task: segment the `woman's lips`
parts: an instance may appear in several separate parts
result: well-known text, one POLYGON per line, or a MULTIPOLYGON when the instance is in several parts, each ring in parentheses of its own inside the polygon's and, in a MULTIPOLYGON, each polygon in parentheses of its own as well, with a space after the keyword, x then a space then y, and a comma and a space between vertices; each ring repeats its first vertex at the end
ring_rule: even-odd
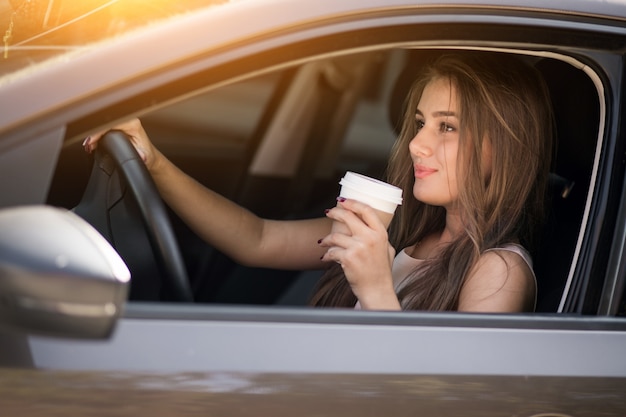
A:
POLYGON ((434 173, 437 170, 421 165, 415 165, 414 168, 414 174, 416 178, 421 179, 422 179, 434 173))

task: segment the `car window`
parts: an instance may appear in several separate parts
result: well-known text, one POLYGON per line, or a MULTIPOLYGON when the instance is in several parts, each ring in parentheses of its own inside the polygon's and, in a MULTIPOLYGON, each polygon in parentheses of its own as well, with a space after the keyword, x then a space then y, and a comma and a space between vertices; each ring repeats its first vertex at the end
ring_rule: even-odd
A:
MULTIPOLYGON (((144 126, 157 146, 179 167, 202 183, 264 217, 288 219, 322 216, 324 209, 334 205, 340 177, 349 170, 383 179, 388 156, 397 135, 403 102, 412 80, 428 54, 442 52, 428 49, 394 48, 324 57, 210 86, 200 93, 186 94, 187 98, 141 115, 144 126)), ((540 296, 536 310, 551 312, 559 308, 564 290, 577 290, 569 287, 577 260, 582 228, 587 220, 585 212, 593 177, 601 113, 597 88, 585 72, 564 60, 528 55, 523 56, 542 73, 549 87, 554 107, 558 146, 550 178, 551 203, 539 250, 533 254, 540 296)), ((173 221, 197 301, 203 303, 281 304, 304 305, 320 272, 280 271, 242 267, 202 241, 172 214, 173 221)), ((72 207, 79 201, 90 168, 79 145, 68 145, 61 156, 48 203, 72 207), (75 175, 79 166, 82 175, 75 175)))

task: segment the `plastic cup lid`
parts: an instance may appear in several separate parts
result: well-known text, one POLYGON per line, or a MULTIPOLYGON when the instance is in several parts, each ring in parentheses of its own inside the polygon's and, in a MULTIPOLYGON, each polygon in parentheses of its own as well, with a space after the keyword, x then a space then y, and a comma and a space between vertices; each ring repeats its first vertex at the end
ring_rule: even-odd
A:
POLYGON ((387 211, 402 203, 402 189, 374 178, 368 177, 354 172, 348 171, 339 183, 342 187, 342 196, 349 198, 354 198, 354 191, 367 196, 363 202, 370 204, 372 207, 387 211), (350 195, 345 195, 347 191, 350 195))

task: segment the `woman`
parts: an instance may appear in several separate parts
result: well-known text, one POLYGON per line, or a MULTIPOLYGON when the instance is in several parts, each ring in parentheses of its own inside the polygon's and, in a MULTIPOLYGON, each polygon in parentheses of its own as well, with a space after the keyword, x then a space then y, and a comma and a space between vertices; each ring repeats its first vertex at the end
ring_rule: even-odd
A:
MULTIPOLYGON (((524 246, 530 243, 530 232, 541 218, 544 193, 551 151, 552 119, 547 91, 539 75, 531 68, 511 56, 487 53, 447 54, 434 61, 417 79, 408 97, 403 129, 392 153, 388 170, 388 181, 404 189, 404 201, 388 231, 369 206, 352 200, 342 200, 322 218, 297 221, 276 221, 262 219, 202 186, 183 173, 154 148, 137 119, 116 127, 127 133, 143 158, 165 201, 201 237, 242 264, 284 269, 318 269, 331 264, 311 302, 316 305, 353 307, 382 310, 417 309, 497 312, 532 311, 535 303, 536 285, 530 257, 524 246), (330 233, 332 221, 344 222, 351 234, 330 233)), ((102 134, 96 134, 84 141, 86 149, 92 152, 102 134)))
MULTIPOLYGON (((390 159, 388 180, 404 189, 404 195, 413 195, 415 199, 405 199, 390 228, 390 239, 395 248, 402 249, 395 261, 397 293, 402 307, 408 309, 480 311, 529 311, 534 310, 536 287, 528 253, 520 244, 531 245, 533 232, 540 223, 544 207, 543 200, 552 149, 552 114, 547 91, 540 74, 510 55, 469 53, 441 57, 425 70, 416 82, 409 97, 402 132, 390 159)), ((317 305, 349 305, 355 301, 341 279, 327 274, 314 300, 317 305)))

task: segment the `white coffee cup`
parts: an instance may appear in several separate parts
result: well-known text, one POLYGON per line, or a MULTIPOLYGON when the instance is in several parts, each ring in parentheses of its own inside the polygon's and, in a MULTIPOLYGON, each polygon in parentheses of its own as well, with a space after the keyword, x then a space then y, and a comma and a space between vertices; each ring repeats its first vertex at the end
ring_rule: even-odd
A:
MULTIPOLYGON (((352 199, 366 204, 373 208, 387 229, 391 221, 398 205, 402 204, 402 189, 374 178, 368 177, 354 172, 348 171, 339 183, 342 187, 338 196, 348 199, 352 199)), ((333 225, 332 231, 350 234, 348 228, 342 223, 335 221, 333 225)))

